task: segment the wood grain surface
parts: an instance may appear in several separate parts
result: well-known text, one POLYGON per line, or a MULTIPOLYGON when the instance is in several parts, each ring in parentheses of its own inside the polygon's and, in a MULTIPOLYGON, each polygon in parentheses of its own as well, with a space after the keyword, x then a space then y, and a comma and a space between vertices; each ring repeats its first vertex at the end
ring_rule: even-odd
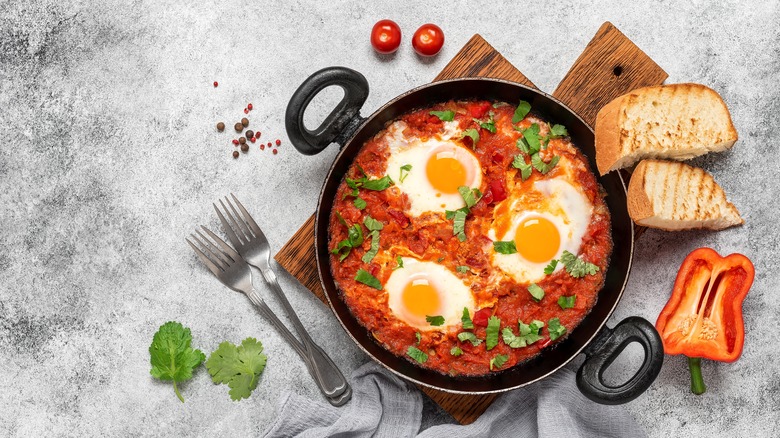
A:
MULTIPOLYGON (((556 89, 553 95, 575 111, 587 122, 592 125, 599 109, 611 100, 636 88, 661 84, 668 75, 631 41, 610 23, 606 22, 601 27, 556 89)), ((534 84, 479 35, 474 35, 433 81, 462 77, 489 77, 509 80, 536 88, 534 84)), ((315 260, 314 235, 314 216, 311 216, 276 255, 275 260, 326 304, 327 300, 319 280, 315 260)), ((420 386, 421 390, 462 424, 470 424, 484 412, 498 395, 458 395, 420 386)))

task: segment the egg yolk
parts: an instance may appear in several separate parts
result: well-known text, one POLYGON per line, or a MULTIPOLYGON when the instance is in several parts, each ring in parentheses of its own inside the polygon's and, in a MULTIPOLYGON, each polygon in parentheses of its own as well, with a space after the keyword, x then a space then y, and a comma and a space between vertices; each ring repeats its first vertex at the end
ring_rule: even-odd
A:
POLYGON ((408 312, 415 316, 422 318, 429 315, 436 315, 440 307, 440 300, 438 291, 424 279, 418 279, 412 281, 405 286, 402 295, 402 301, 405 308, 408 312))
POLYGON ((450 152, 442 152, 431 156, 426 165, 426 172, 427 178, 434 189, 444 193, 457 193, 458 187, 466 185, 466 169, 462 163, 450 152))
POLYGON ((542 263, 547 262, 555 256, 560 246, 560 235, 556 226, 550 221, 542 217, 533 217, 526 220, 519 224, 515 236, 515 242, 518 253, 525 259, 531 262, 538 263, 542 263))

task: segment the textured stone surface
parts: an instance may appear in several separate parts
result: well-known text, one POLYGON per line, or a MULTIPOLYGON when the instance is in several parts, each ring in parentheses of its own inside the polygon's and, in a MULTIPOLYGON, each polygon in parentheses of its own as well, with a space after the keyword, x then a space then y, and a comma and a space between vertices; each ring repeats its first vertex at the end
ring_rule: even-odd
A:
MULTIPOLYGON (((706 396, 690 395, 684 359, 670 357, 653 388, 627 407, 652 436, 780 436, 780 365, 774 359, 780 331, 777 262, 777 170, 780 166, 775 138, 780 129, 780 7, 776 0, 748 6, 738 2, 676 4, 667 2, 628 6, 622 2, 491 3, 443 10, 441 2, 369 5, 363 2, 225 2, 7 1, 0 3, 0 332, 0 435, 38 436, 48 431, 56 435, 246 435, 261 432, 275 415, 277 397, 283 389, 320 397, 299 359, 243 297, 222 287, 198 262, 183 240, 199 223, 219 228, 210 203, 228 192, 235 192, 251 210, 277 250, 313 211, 319 189, 335 150, 311 158, 298 155, 284 137, 283 112, 289 96, 306 75, 328 65, 345 65, 365 73, 372 87, 365 114, 410 87, 429 82, 475 31, 480 33, 543 90, 551 91, 604 20, 610 20, 670 73, 669 82, 700 82, 719 90, 730 108, 741 139, 732 151, 694 160, 713 174, 746 219, 745 226, 720 232, 646 233, 637 244, 631 279, 611 323, 633 314, 654 320, 667 298, 678 265, 689 251, 704 244, 724 253, 743 252, 756 263, 756 282, 745 303, 746 340, 743 358, 732 364, 705 362, 706 396), (179 404, 170 385, 150 378, 147 348, 159 324, 175 319, 192 328, 195 346, 209 353, 223 340, 238 342, 249 335, 262 339, 270 359, 259 386, 249 400, 231 402, 226 387, 213 385, 203 367, 181 389, 188 402, 179 404), (232 127, 248 101, 254 103, 250 128, 261 131, 264 142, 283 139, 277 156, 257 148, 233 161, 230 129, 220 134, 213 128, 218 120, 232 127), (369 28, 380 18, 393 18, 406 35, 401 49, 394 57, 375 56, 368 43, 369 28), (448 36, 442 54, 422 61, 413 54, 408 39, 419 24, 436 21, 448 36)), ((315 338, 348 374, 367 359, 350 341, 328 310, 288 275, 280 274, 282 286, 315 338)), ((429 403, 423 425, 452 420, 429 403)), ((321 116, 338 95, 328 92, 312 109, 321 116)), ((633 348, 622 363, 635 363, 638 352, 633 348)))

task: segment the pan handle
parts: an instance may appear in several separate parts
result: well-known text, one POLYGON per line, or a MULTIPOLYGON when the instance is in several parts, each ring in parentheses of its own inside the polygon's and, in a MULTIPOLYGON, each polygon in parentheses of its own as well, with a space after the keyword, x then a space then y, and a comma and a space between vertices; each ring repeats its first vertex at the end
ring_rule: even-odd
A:
POLYGON ((599 334, 585 351, 586 359, 578 371, 576 380, 578 388, 589 399, 601 404, 614 405, 626 403, 634 399, 646 391, 660 372, 664 357, 663 345, 659 335, 651 323, 641 317, 630 317, 625 319, 612 329, 605 326, 599 334), (617 386, 610 386, 604 383, 603 374, 606 369, 631 342, 637 342, 642 345, 645 354, 642 365, 635 375, 625 383, 617 386))
POLYGON ((363 75, 356 71, 345 67, 329 67, 318 71, 307 78, 293 94, 287 107, 285 121, 286 129, 289 139, 298 151, 306 155, 314 155, 320 152, 333 142, 339 143, 342 147, 364 120, 358 112, 368 97, 369 89, 367 81, 363 75), (303 119, 305 111, 312 99, 325 88, 333 85, 341 87, 344 91, 344 96, 319 127, 314 130, 310 130, 305 127, 303 119))

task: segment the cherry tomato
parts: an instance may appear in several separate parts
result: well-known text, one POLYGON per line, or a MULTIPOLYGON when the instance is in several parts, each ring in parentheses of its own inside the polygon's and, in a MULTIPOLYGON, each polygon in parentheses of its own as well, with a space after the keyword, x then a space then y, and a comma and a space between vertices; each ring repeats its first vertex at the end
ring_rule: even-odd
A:
POLYGON ((395 52, 401 44, 401 30, 397 23, 390 20, 385 19, 377 22, 373 27, 371 35, 371 43, 376 52, 383 54, 389 54, 395 52))
POLYGON ((434 56, 440 51, 444 43, 444 34, 442 30, 434 24, 429 23, 421 26, 414 34, 412 41, 413 48, 420 56, 434 56))

